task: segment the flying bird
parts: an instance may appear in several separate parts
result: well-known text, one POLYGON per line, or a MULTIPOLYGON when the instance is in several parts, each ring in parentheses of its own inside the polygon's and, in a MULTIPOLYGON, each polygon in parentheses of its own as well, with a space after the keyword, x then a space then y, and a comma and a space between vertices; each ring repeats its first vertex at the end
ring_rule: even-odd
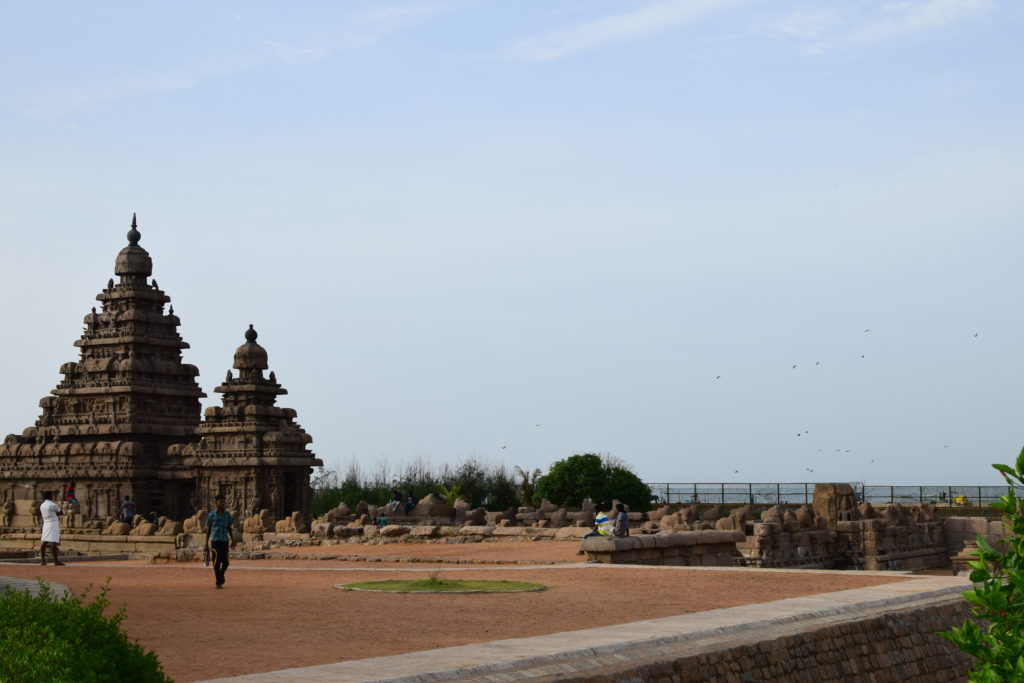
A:
POLYGON ((871 332, 871 329, 865 329, 864 332, 867 333, 871 332))
POLYGON ((973 337, 974 336, 976 338, 978 337, 978 333, 974 333, 973 337))
POLYGON ((796 369, 797 367, 797 365, 795 364, 791 366, 793 367, 791 368, 796 369))

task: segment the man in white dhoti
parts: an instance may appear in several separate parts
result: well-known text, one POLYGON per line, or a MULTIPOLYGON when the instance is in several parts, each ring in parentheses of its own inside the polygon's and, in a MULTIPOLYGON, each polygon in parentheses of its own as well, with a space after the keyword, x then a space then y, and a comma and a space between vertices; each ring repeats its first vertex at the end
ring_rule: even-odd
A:
POLYGON ((43 495, 44 500, 39 509, 39 513, 43 521, 41 543, 41 564, 46 566, 46 551, 48 544, 52 549, 52 553, 55 566, 63 566, 64 563, 60 562, 58 554, 60 537, 58 517, 63 514, 59 507, 52 499, 52 492, 46 491, 43 495))

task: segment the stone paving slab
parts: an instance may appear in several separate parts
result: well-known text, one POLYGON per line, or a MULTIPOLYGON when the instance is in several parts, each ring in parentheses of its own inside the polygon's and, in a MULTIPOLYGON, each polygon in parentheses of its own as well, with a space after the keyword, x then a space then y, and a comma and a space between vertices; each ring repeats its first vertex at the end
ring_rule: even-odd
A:
MULTIPOLYGON (((0 576, 0 592, 2 592, 7 585, 18 591, 27 590, 37 596, 39 589, 39 582, 35 580, 29 580, 11 577, 0 576)), ((68 587, 62 584, 47 581, 47 583, 57 596, 66 593, 70 593, 68 587)))
POLYGON ((959 600, 961 592, 971 585, 964 577, 923 577, 877 586, 714 610, 603 627, 524 638, 510 639, 396 655, 218 679, 215 683, 325 681, 415 683, 445 680, 481 681, 556 680, 562 675, 675 657, 772 638, 901 609, 959 600))

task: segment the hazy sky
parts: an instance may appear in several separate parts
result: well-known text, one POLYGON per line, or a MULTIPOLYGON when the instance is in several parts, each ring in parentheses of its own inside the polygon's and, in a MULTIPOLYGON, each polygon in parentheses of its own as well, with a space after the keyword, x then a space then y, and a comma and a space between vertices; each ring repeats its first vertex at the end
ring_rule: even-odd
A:
POLYGON ((757 0, 570 1, 439 0, 421 2, 5 3, 0 6, 0 296, 5 311, 0 362, 0 436, 32 425, 64 362, 77 359, 81 321, 110 276, 134 210, 160 286, 170 295, 208 404, 252 322, 293 407, 327 465, 459 461, 469 456, 532 469, 581 451, 617 455, 648 481, 865 481, 870 484, 997 484, 988 463, 1012 461, 1024 441, 1022 379, 1024 219, 1024 5, 1008 0, 757 0))

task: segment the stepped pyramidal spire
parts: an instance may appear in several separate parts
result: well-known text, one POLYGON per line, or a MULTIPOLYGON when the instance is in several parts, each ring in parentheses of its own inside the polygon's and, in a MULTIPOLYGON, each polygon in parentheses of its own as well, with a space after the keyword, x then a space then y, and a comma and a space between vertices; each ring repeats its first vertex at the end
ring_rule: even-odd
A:
POLYGON ((266 378, 263 373, 269 368, 267 351, 257 343, 258 333, 251 323, 244 334, 245 342, 235 350, 232 367, 239 372, 236 378, 229 369, 223 383, 214 390, 222 395, 222 406, 207 407, 204 420, 198 429, 199 443, 185 449, 186 465, 202 473, 198 486, 200 500, 211 504, 214 496, 222 492, 222 482, 244 482, 243 486, 229 485, 229 506, 240 514, 255 514, 266 508, 275 519, 309 507, 309 468, 323 464, 306 448, 313 440, 296 421, 296 410, 276 406, 276 397, 289 393, 278 382, 273 372, 266 378))
POLYGON ((152 258, 138 243, 141 237, 134 213, 128 241, 115 260, 115 273, 118 277, 96 296, 101 309, 93 308, 84 318, 84 332, 74 344, 79 348, 79 359, 61 365, 62 380, 40 403, 43 412, 34 425, 19 435, 8 436, 0 450, 0 481, 13 478, 38 491, 63 488, 62 480, 75 480, 88 517, 113 515, 123 495, 132 495, 142 509, 166 509, 169 513, 188 501, 189 494, 159 481, 160 471, 168 465, 167 448, 172 444, 194 440, 201 413, 200 399, 205 396, 197 382, 198 368, 183 362, 182 350, 190 347, 178 334, 179 318, 163 311, 170 298, 147 281, 152 272, 152 258))
POLYGON ((212 504, 215 495, 226 495, 228 507, 240 517, 264 509, 279 517, 308 513, 312 493, 309 485, 312 468, 323 464, 306 448, 313 440, 296 421, 296 410, 276 406, 277 397, 288 393, 268 370, 268 356, 252 323, 244 333, 244 343, 235 350, 233 368, 216 391, 222 394, 222 405, 207 408, 205 422, 201 418, 203 392, 197 381, 199 369, 183 360, 182 351, 190 347, 179 334, 180 319, 153 277, 153 259, 142 245, 137 215, 133 213, 126 245, 116 254, 114 275, 96 297, 98 303, 84 317, 77 359, 60 365, 61 381, 40 402, 41 414, 33 426, 6 437, 0 447, 0 505, 13 501, 21 519, 33 520, 31 509, 45 491, 61 491, 73 481, 81 510, 64 524, 82 524, 81 530, 101 528, 106 519, 115 515, 124 496, 131 496, 142 514, 154 513, 179 522, 212 504))

